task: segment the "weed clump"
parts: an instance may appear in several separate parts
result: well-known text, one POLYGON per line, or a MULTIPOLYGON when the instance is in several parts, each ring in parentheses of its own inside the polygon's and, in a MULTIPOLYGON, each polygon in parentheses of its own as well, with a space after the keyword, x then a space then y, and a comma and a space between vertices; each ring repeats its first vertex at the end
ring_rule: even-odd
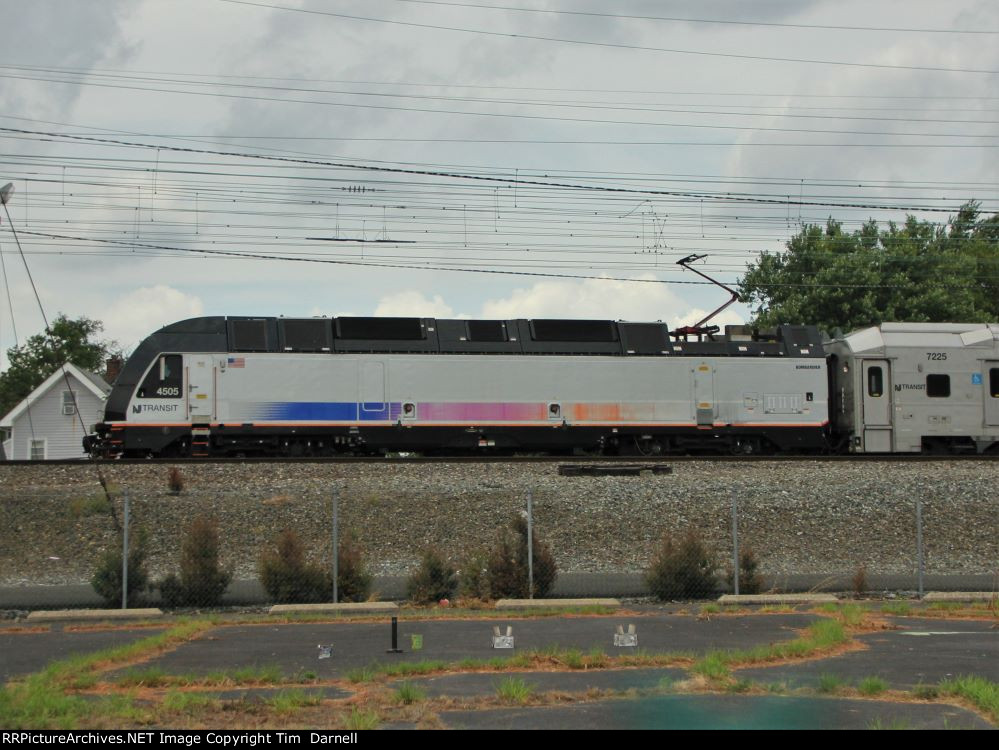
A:
POLYGON ((307 562, 303 545, 299 537, 294 531, 286 529, 280 533, 273 548, 266 550, 262 555, 258 564, 258 576, 261 584, 267 592, 271 600, 280 603, 312 603, 319 602, 332 598, 332 574, 318 565, 307 562))
POLYGON ((487 568, 489 591, 492 598, 527 598, 532 595, 536 597, 545 597, 551 590, 557 576, 557 565, 549 547, 532 534, 533 572, 533 592, 529 591, 528 532, 526 519, 519 515, 514 517, 509 527, 502 530, 488 559, 487 568))
MULTIPOLYGON (((103 598, 108 606, 120 607, 122 602, 122 579, 123 557, 122 544, 120 540, 116 547, 105 552, 100 559, 96 570, 91 580, 91 584, 96 593, 103 598)), ((149 576, 145 569, 147 534, 143 528, 139 527, 129 540, 127 580, 127 600, 130 605, 137 603, 149 584, 149 576)))
MULTIPOLYGON (((739 552, 739 593, 747 595, 760 594, 764 588, 764 581, 758 570, 759 563, 757 559, 753 548, 747 546, 741 548, 739 552)), ((734 577, 733 570, 730 563, 726 577, 728 588, 734 590, 734 577)))
POLYGON ((410 577, 407 582, 407 598, 417 604, 429 604, 452 598, 458 586, 457 573, 440 551, 434 548, 429 548, 424 553, 419 567, 410 577))
POLYGON ((856 570, 851 580, 853 592, 856 598, 861 598, 867 594, 868 590, 868 584, 866 566, 861 564, 856 570))
POLYGON ((713 554, 696 531, 691 530, 678 538, 668 533, 663 538, 646 573, 646 582, 652 594, 661 600, 693 599, 710 598, 716 594, 718 585, 717 576, 718 564, 713 554))
POLYGON ((490 591, 488 575, 488 565, 489 557, 488 553, 482 550, 476 550, 469 553, 460 563, 458 573, 458 593, 463 598, 486 600, 490 598, 490 591))
POLYGON ((363 556, 363 551, 356 536, 352 531, 348 531, 339 542, 338 551, 338 573, 337 577, 338 599, 344 602, 360 602, 365 601, 369 598, 371 591, 372 575, 367 571, 363 556))
POLYGON ((180 470, 176 467, 170 467, 168 474, 168 485, 169 491, 173 494, 179 494, 184 490, 185 482, 180 470))
POLYGON ((158 585, 164 604, 169 607, 190 606, 214 606, 219 603, 232 578, 232 572, 221 570, 219 558, 219 534, 217 524, 206 516, 199 516, 186 528, 181 546, 180 575, 170 574, 158 585))

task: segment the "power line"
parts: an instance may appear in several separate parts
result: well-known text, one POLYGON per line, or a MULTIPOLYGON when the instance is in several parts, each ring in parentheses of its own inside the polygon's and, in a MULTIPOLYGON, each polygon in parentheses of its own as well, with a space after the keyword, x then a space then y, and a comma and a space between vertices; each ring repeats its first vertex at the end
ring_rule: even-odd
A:
POLYGON ((845 25, 790 23, 755 21, 731 20, 605 13, 542 8, 532 8, 474 3, 445 2, 441 0, 395 0, 393 1, 413 4, 509 11, 521 13, 576 16, 631 20, 645 20, 694 24, 727 25, 800 29, 860 31, 865 32, 880 32, 989 35, 999 34, 999 30, 981 29, 938 29, 903 27, 855 26, 845 25))
MULTIPOLYGON (((787 199, 783 200, 691 191, 645 189, 523 179, 508 176, 468 174, 443 170, 428 170, 287 157, 230 151, 222 151, 175 146, 165 146, 89 136, 72 136, 59 133, 0 127, 0 132, 5 132, 67 139, 75 141, 149 149, 158 149, 178 152, 230 156, 286 163, 342 168, 361 171, 448 178, 491 184, 514 185, 638 195, 666 196, 788 206, 814 206, 848 208, 885 209, 883 205, 864 203, 844 203, 787 199)), ((891 206, 894 210, 947 212, 953 209, 920 206, 891 206)))
POLYGON ((752 55, 672 48, 655 47, 607 42, 602 42, 528 34, 504 32, 421 23, 298 8, 241 0, 218 0, 221 2, 291 12, 408 27, 496 37, 552 42, 575 45, 696 56, 725 58, 729 59, 854 67, 874 69, 981 74, 998 74, 999 70, 985 69, 898 65, 770 56, 752 55))
MULTIPOLYGON (((526 120, 605 125, 623 125, 641 127, 660 127, 699 130, 716 130, 837 135, 866 135, 900 137, 996 139, 999 135, 987 134, 943 133, 826 129, 812 128, 756 127, 750 126, 623 120, 600 118, 539 115, 519 113, 474 111, 420 107, 408 107, 379 104, 301 99, 255 95, 199 91, 76 80, 67 80, 5 74, 3 78, 105 88, 217 98, 223 98, 291 104, 302 104, 353 109, 368 109, 399 112, 526 120)), ((988 144, 963 144, 975 147, 988 144)))

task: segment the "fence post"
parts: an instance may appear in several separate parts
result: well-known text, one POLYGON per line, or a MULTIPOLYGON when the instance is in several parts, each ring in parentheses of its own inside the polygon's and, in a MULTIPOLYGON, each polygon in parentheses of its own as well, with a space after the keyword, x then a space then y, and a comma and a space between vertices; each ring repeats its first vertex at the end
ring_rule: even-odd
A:
POLYGON ((128 586, 129 522, 129 493, 127 489, 123 493, 124 514, 123 537, 122 583, 122 609, 127 609, 128 586))
POLYGON ((922 508, 921 499, 917 494, 916 499, 917 563, 918 579, 918 598, 922 601, 924 594, 924 563, 923 540, 922 515, 922 508))
POLYGON ((732 491, 731 495, 732 505, 732 526, 733 548, 733 572, 734 594, 739 596, 739 579, 740 567, 739 550, 738 527, 738 503, 735 491, 732 491))
POLYGON ((333 604, 338 603, 338 519, 338 494, 337 487, 333 485, 332 492, 332 555, 333 577, 333 604))
POLYGON ((529 587, 529 599, 533 599, 534 588, 533 583, 533 489, 528 488, 527 497, 527 544, 529 587))

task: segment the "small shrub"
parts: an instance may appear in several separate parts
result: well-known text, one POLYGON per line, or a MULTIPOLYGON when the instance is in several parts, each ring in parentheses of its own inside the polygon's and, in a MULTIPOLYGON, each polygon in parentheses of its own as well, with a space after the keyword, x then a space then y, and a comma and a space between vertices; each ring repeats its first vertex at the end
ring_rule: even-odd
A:
POLYGON ((444 599, 449 599, 453 597, 458 585, 457 575, 455 570, 437 549, 429 548, 424 553, 420 566, 407 581, 407 598, 415 603, 422 604, 434 603, 444 599))
POLYGON ((339 602, 359 602, 367 600, 371 592, 372 577, 366 569, 363 557, 363 552, 354 533, 349 530, 340 540, 338 550, 338 572, 337 581, 339 602))
POLYGON ((177 467, 171 467, 168 473, 168 486, 171 493, 178 494, 184 490, 185 483, 181 473, 177 467))
POLYGON ((480 549, 470 553, 461 561, 458 573, 458 593, 463 598, 467 598, 485 600, 489 599, 490 593, 488 574, 488 565, 489 555, 480 549))
POLYGON ((868 583, 865 565, 860 565, 855 572, 852 578, 851 583, 854 594, 858 599, 866 595, 868 590, 868 583))
POLYGON ((709 598, 715 595, 717 588, 716 572, 718 565, 713 555, 696 531, 691 530, 678 539, 667 533, 663 538, 646 573, 646 582, 653 595, 662 600, 709 598))
POLYGON ((231 572, 221 570, 219 560, 219 536, 217 524, 204 516, 199 516, 186 528, 181 546, 180 575, 170 574, 158 585, 165 606, 213 606, 218 604, 231 579, 231 572))
MULTIPOLYGON (((759 594, 763 591, 764 583, 762 576, 758 572, 758 561, 755 555, 755 551, 750 547, 746 546, 739 549, 739 593, 749 595, 759 594)), ((734 590, 734 576, 731 563, 728 568, 727 577, 728 588, 734 590)))
MULTIPOLYGON (((122 602, 122 544, 119 539, 118 545, 104 553, 91 580, 91 584, 97 594, 103 598, 108 606, 120 607, 122 602)), ((128 560, 127 582, 128 605, 133 606, 140 601, 142 592, 148 587, 149 577, 145 569, 147 534, 140 526, 130 537, 128 560)))
POLYGON ((279 603, 311 603, 324 601, 332 598, 332 573, 317 565, 309 564, 306 560, 303 546, 297 534, 291 530, 283 530, 276 541, 275 547, 264 552, 258 564, 258 574, 260 582, 272 600, 279 603))
MULTIPOLYGON (((531 594, 529 588, 528 539, 527 520, 519 515, 514 517, 509 527, 501 532, 487 562, 489 588, 492 598, 528 598, 531 594)), ((536 534, 532 534, 532 540, 534 597, 544 597, 550 592, 557 576, 557 565, 548 546, 538 540, 536 534)))

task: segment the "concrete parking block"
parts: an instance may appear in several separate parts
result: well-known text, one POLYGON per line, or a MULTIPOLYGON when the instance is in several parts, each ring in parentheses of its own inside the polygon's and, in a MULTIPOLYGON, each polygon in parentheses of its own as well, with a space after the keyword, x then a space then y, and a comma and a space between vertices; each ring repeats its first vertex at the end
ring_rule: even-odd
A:
POLYGON ((597 607, 620 608, 621 604, 618 599, 610 598, 576 598, 572 599, 503 599, 497 600, 495 605, 496 609, 525 609, 576 608, 597 607))
POLYGON ((292 604, 274 605, 269 610, 269 614, 306 613, 328 613, 351 614, 379 613, 399 610, 398 605, 393 602, 360 602, 358 603, 327 603, 305 604, 292 604))
POLYGON ((999 600, 999 593, 995 592, 955 592, 929 592, 924 595, 923 600, 927 602, 961 602, 992 601, 999 600))
POLYGON ((723 595, 718 598, 718 602, 724 604, 767 605, 788 605, 834 603, 839 602, 835 595, 819 593, 805 593, 803 594, 770 594, 748 595, 723 595))
POLYGON ((158 608, 130 608, 128 609, 79 609, 57 610, 39 610, 30 613, 26 619, 33 622, 50 621, 95 620, 147 619, 161 617, 165 614, 158 608))

